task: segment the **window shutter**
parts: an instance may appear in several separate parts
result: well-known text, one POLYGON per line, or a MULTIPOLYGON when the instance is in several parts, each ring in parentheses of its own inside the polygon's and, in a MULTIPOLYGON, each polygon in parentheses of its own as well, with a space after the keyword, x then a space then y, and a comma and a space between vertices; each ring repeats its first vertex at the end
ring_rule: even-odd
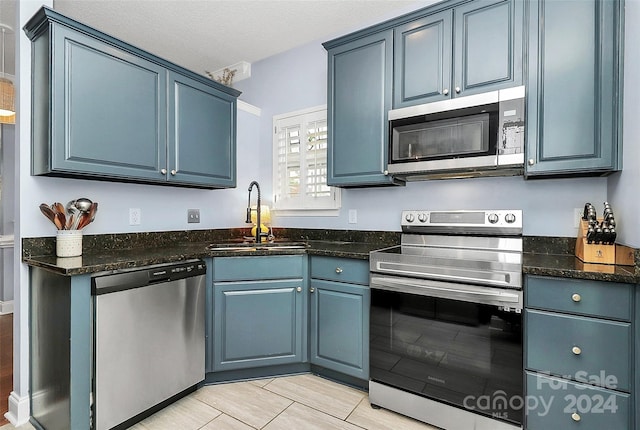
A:
POLYGON ((326 115, 326 106, 274 117, 274 210, 292 210, 296 211, 338 209, 340 204, 339 189, 327 186, 327 139, 328 131, 326 115))

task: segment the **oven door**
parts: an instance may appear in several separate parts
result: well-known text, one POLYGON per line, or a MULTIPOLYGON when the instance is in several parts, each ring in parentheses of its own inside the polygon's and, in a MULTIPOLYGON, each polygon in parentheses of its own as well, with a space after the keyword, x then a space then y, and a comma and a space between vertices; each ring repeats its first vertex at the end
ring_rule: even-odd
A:
POLYGON ((506 311, 499 305, 404 292, 399 289, 380 289, 372 282, 371 289, 370 346, 370 375, 372 381, 392 387, 448 405, 512 424, 521 425, 523 416, 522 404, 523 388, 522 316, 520 312, 506 311))

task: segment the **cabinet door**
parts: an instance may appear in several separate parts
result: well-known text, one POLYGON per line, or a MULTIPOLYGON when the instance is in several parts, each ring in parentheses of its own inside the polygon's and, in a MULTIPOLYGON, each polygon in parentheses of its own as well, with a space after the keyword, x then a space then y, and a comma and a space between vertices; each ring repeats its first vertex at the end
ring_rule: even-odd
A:
POLYGON ((454 9, 455 32, 454 37, 454 78, 452 96, 463 96, 522 84, 523 12, 523 2, 519 0, 490 0, 492 1, 472 2, 454 9))
POLYGON ((366 380, 369 376, 369 317, 370 295, 368 287, 327 281, 315 280, 311 279, 310 310, 310 341, 311 363, 345 374, 366 380))
POLYGON ((170 182, 175 182, 204 185, 214 187, 236 187, 236 98, 207 85, 170 71, 169 76, 169 115, 168 119, 169 135, 167 177, 170 182))
POLYGON ((34 98, 46 95, 43 83, 48 82, 49 78, 38 73, 51 60, 51 113, 39 112, 34 106, 34 174, 53 173, 78 174, 107 177, 138 178, 149 181, 165 181, 160 171, 166 164, 166 70, 160 66, 84 34, 60 25, 54 25, 51 33, 53 51, 49 60, 47 50, 35 48, 33 62, 41 65, 35 70, 39 83, 34 82, 34 98), (51 115, 50 157, 42 148, 48 145, 48 115, 51 115))
POLYGON ((398 27, 394 29, 394 96, 393 107, 398 108, 450 98, 451 84, 452 49, 452 10, 447 10, 398 27))
POLYGON ((391 107, 392 97, 392 71, 393 37, 392 30, 388 30, 328 50, 328 150, 328 173, 327 184, 333 186, 354 186, 390 184, 393 178, 384 174, 388 157, 388 111, 391 107))
POLYGON ((618 166, 620 65, 619 14, 620 2, 589 0, 579 1, 544 1, 534 0, 529 3, 529 66, 527 108, 527 158, 526 175, 533 175, 606 172, 616 170, 618 166))
POLYGON ((245 282, 226 282, 214 283, 214 371, 218 371, 258 367, 281 364, 300 363, 303 359, 303 318, 304 314, 303 279, 283 280, 245 282))

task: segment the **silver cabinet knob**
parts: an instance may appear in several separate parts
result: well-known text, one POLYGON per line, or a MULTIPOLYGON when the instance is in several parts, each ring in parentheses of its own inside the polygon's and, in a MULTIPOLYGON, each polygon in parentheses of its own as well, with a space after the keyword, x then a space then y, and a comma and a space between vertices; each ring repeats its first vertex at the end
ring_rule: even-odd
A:
POLYGON ((337 274, 341 274, 343 271, 343 269, 339 267, 338 266, 335 270, 335 271, 337 274))
POLYGON ((311 287, 309 291, 311 292, 309 293, 314 293, 315 292, 315 288, 313 287, 311 287))
POLYGON ((444 89, 442 93, 444 96, 445 94, 445 96, 449 94, 449 90, 448 89, 444 89))
POLYGON ((177 172, 177 171, 178 170, 172 169, 170 173, 175 176, 177 172))
POLYGON ((160 172, 162 175, 166 175, 167 173, 167 169, 163 168, 160 170, 160 172))
POLYGON ((302 287, 297 287, 296 290, 297 292, 301 292, 302 291, 302 287))
POLYGON ((384 170, 383 173, 383 175, 388 176, 389 174, 388 170, 384 170))
POLYGON ((581 295, 576 293, 571 296, 571 297, 574 302, 580 302, 581 300, 581 295))
POLYGON ((579 422, 581 420, 581 416, 576 412, 572 413, 571 417, 575 422, 579 422))
POLYGON ((529 159, 528 160, 528 164, 529 166, 533 166, 535 164, 535 160, 531 158, 529 159))
POLYGON ((581 353, 582 352, 580 347, 576 346, 575 346, 573 347, 572 348, 572 353, 576 355, 580 355, 581 353))
POLYGON ((461 92, 461 88, 458 86, 456 86, 455 89, 456 93, 460 94, 459 93, 461 92))

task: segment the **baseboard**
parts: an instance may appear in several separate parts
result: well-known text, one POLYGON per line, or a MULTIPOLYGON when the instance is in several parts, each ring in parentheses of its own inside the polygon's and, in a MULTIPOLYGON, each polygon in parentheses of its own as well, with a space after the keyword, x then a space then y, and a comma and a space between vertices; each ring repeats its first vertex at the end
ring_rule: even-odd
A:
POLYGON ((13 313, 14 306, 13 301, 13 300, 9 301, 0 301, 0 315, 10 314, 13 313))
POLYGON ((12 391, 8 400, 9 411, 4 416, 15 428, 29 422, 30 416, 30 403, 29 396, 21 397, 16 393, 12 391))

